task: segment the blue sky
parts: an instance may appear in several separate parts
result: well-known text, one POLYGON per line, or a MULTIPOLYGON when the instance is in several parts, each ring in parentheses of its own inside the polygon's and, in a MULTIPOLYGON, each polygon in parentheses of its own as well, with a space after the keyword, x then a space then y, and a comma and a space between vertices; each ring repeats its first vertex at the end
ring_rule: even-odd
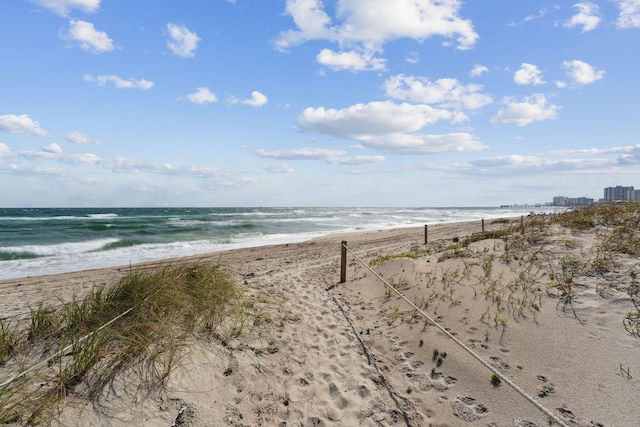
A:
POLYGON ((640 187, 640 87, 639 83, 640 0, 559 1, 351 0, 186 0, 163 2, 147 0, 3 0, 0 6, 0 207, 165 206, 486 206, 549 201, 555 196, 602 198, 604 187, 619 185, 640 187))

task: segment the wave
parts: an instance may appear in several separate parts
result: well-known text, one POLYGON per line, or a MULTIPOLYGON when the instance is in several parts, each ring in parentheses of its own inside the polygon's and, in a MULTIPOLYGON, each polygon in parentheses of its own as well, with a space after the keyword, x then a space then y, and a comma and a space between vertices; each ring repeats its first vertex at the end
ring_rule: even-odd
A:
POLYGON ((46 257, 77 254, 97 251, 121 240, 116 238, 109 238, 105 239, 99 239, 82 242, 70 242, 46 245, 30 245, 7 247, 0 247, 0 256, 5 259, 17 259, 11 257, 16 257, 21 259, 30 258, 46 257))
POLYGON ((117 218, 119 215, 115 213, 104 213, 100 214, 88 214, 87 217, 89 218, 100 219, 117 218))

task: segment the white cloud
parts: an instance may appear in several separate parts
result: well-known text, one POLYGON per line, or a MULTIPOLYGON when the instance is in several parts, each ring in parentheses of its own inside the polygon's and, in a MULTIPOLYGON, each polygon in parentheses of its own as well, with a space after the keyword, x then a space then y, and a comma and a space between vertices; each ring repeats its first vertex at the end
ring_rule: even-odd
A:
POLYGON ((27 0, 46 8, 59 15, 66 17, 71 10, 78 9, 87 13, 94 13, 99 7, 102 0, 27 0))
POLYGON ((113 42, 105 32, 96 30, 93 23, 80 20, 71 20, 69 30, 67 33, 61 36, 63 38, 78 42, 82 49, 94 53, 99 54, 105 52, 110 52, 114 50, 113 42))
POLYGON ((405 61, 411 64, 416 64, 420 62, 420 56, 418 52, 411 52, 405 57, 405 61))
POLYGON ((582 26, 582 32, 585 32, 593 30, 597 27, 601 20, 599 12, 599 7, 597 4, 590 2, 574 3, 573 8, 578 10, 577 14, 571 17, 571 19, 564 23, 563 26, 569 28, 573 28, 578 26, 582 26))
MULTIPOLYGON (((317 148, 306 148, 287 150, 256 150, 255 154, 261 157, 288 160, 319 160, 330 164, 349 165, 359 165, 377 163, 386 159, 382 156, 378 155, 370 156, 346 156, 346 152, 341 150, 336 150, 317 148)), ((276 165, 285 165, 289 167, 286 163, 279 163, 276 165)))
POLYGON ((386 92, 386 96, 397 99, 426 104, 438 104, 442 107, 461 109, 478 109, 492 102, 491 97, 481 93, 482 85, 473 84, 465 85, 461 84, 457 79, 451 78, 443 78, 432 82, 427 78, 423 77, 407 76, 401 74, 388 78, 385 82, 384 87, 386 92))
POLYGON ((163 175, 193 177, 208 180, 213 179, 217 184, 228 185, 236 183, 243 183, 254 182, 251 178, 230 175, 214 168, 191 166, 174 166, 168 163, 148 163, 121 157, 105 158, 89 153, 71 154, 63 153, 56 144, 52 144, 39 151, 23 151, 19 153, 20 157, 31 161, 46 160, 77 166, 95 165, 116 173, 134 173, 145 172, 163 175))
POLYGON ((541 8, 536 15, 529 15, 524 18, 524 22, 529 22, 540 19, 545 16, 548 12, 547 9, 543 8, 541 8))
POLYGON ((597 159, 568 159, 548 158, 544 156, 526 156, 514 154, 489 158, 483 158, 470 162, 468 167, 455 172, 484 176, 488 175, 501 176, 528 175, 542 175, 552 173, 566 173, 579 171, 588 172, 614 167, 620 163, 620 159, 595 158, 597 159))
POLYGON ((626 29, 627 28, 640 28, 640 0, 618 0, 618 4, 620 11, 616 24, 618 28, 626 29))
POLYGON ((109 82, 113 83, 117 89, 139 89, 146 90, 151 89, 155 84, 151 81, 143 79, 135 79, 131 78, 127 79, 123 79, 116 75, 103 75, 93 76, 88 74, 83 76, 83 79, 88 82, 93 82, 100 86, 105 86, 109 82))
POLYGON ((291 166, 286 163, 282 162, 280 163, 276 163, 261 165, 261 167, 269 172, 274 173, 294 173, 295 169, 291 166))
POLYGON ((56 143, 52 143, 48 145, 44 147, 43 146, 43 151, 51 153, 59 154, 62 153, 62 148, 56 143))
POLYGON ((251 98, 239 101, 234 99, 231 101, 234 103, 240 102, 240 103, 245 105, 249 105, 255 108, 260 107, 268 103, 268 99, 265 95, 258 91, 253 91, 251 94, 251 98))
POLYGON ((632 153, 640 151, 640 144, 633 146, 622 146, 606 148, 571 149, 559 150, 554 150, 549 152, 549 154, 554 155, 563 155, 586 154, 597 155, 601 154, 622 153, 632 153))
POLYGON ((66 140, 75 144, 101 144, 101 141, 94 140, 88 135, 75 131, 68 131, 65 137, 66 140))
POLYGON ((42 151, 22 151, 19 156, 29 159, 40 159, 58 161, 58 162, 76 165, 92 165, 101 163, 103 160, 98 156, 90 153, 72 154, 64 154, 57 144, 51 144, 43 149, 42 151))
POLYGON ((3 159, 12 157, 12 153, 10 149, 6 144, 2 143, 0 143, 0 159, 3 159))
POLYGON ((605 71, 601 70, 597 70, 592 66, 585 62, 579 60, 563 61, 563 68, 567 69, 567 75, 573 79, 578 84, 590 84, 603 78, 605 71))
POLYGON ((194 57, 197 46, 200 39, 195 32, 190 31, 187 27, 170 23, 168 23, 167 27, 170 39, 167 43, 168 48, 175 54, 182 57, 194 57))
POLYGON ((548 11, 546 8, 540 8, 537 14, 532 14, 527 16, 520 22, 519 23, 513 22, 509 24, 508 25, 513 27, 523 25, 521 24, 526 23, 534 21, 542 18, 547 15, 548 11))
POLYGON ((553 119, 557 116, 557 111, 559 107, 553 104, 547 106, 547 101, 544 95, 540 94, 535 94, 530 97, 525 98, 523 102, 517 102, 513 99, 507 98, 505 102, 507 106, 506 109, 500 110, 496 116, 489 122, 494 125, 503 124, 514 124, 518 126, 524 126, 534 122, 553 119))
POLYGON ((40 137, 45 137, 49 135, 45 130, 41 128, 39 123, 31 118, 26 114, 18 115, 9 114, 0 116, 0 130, 4 130, 13 133, 28 133, 40 137))
POLYGON ((385 43, 391 40, 406 38, 422 41, 435 36, 456 40, 458 49, 470 49, 479 38, 470 20, 464 19, 459 16, 461 4, 458 0, 397 0, 393 2, 386 0, 339 0, 335 9, 335 25, 321 0, 287 0, 286 11, 293 19, 297 29, 282 31, 274 44, 277 50, 285 51, 297 45, 314 40, 323 40, 336 43, 341 47, 352 48, 348 56, 326 50, 317 58, 339 69, 355 70, 358 65, 344 66, 364 59, 371 58, 367 67, 362 69, 379 69, 381 62, 373 62, 375 52, 381 52, 385 43))
POLYGON ((213 103, 217 101, 217 98, 215 94, 211 92, 209 88, 205 87, 198 87, 195 93, 193 93, 186 95, 187 101, 198 104, 213 103))
POLYGON ((536 65, 526 63, 522 63, 522 65, 520 69, 514 73, 514 81, 519 85, 541 85, 545 83, 542 78, 542 74, 536 65))
POLYGON ((304 110, 298 118, 299 125, 306 131, 328 134, 342 138, 359 140, 369 135, 388 134, 400 132, 413 132, 438 121, 452 119, 454 115, 449 110, 437 109, 427 105, 414 105, 406 103, 396 104, 391 101, 357 104, 341 110, 310 107, 304 110))
POLYGON ((332 160, 331 163, 343 165, 362 165, 373 164, 378 163, 385 160, 385 157, 380 155, 374 155, 370 156, 356 156, 342 157, 332 160))
POLYGON ((358 104, 341 110, 320 108, 306 108, 297 119, 301 129, 310 132, 315 132, 358 141, 362 146, 382 151, 419 154, 425 154, 449 151, 459 151, 480 150, 486 148, 469 133, 454 133, 442 135, 423 135, 414 133, 441 120, 458 120, 460 115, 446 110, 434 108, 423 104, 415 105, 406 103, 396 104, 390 101, 358 104))
POLYGON ((386 135, 369 136, 361 138, 362 145, 372 149, 403 154, 434 154, 448 152, 479 151, 487 148, 471 134, 462 132, 437 135, 426 135, 395 133, 386 135))
POLYGON ((341 71, 345 70, 352 71, 379 70, 384 70, 386 61, 384 59, 374 57, 374 52, 364 52, 360 53, 355 51, 349 51, 335 52, 330 49, 324 49, 316 56, 317 62, 335 71, 341 71))
POLYGON ((485 66, 476 64, 472 69, 470 72, 470 76, 475 77, 481 76, 482 74, 490 72, 489 71, 489 69, 485 66))
POLYGON ((255 150, 255 154, 260 157, 287 160, 320 160, 329 161, 344 155, 347 153, 341 150, 334 150, 318 148, 303 148, 288 150, 265 150, 263 149, 255 150))

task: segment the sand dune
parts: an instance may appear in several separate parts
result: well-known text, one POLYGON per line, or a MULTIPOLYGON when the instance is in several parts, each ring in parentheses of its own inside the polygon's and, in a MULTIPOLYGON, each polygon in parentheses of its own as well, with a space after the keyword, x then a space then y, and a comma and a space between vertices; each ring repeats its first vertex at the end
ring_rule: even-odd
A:
MULTIPOLYGON (((490 371, 391 290, 379 275, 450 333, 565 424, 572 426, 640 426, 637 404, 640 393, 640 340, 623 328, 622 319, 633 307, 626 291, 636 259, 621 257, 615 274, 595 275, 587 264, 595 256, 596 232, 574 233, 558 227, 543 232, 535 242, 486 238, 462 247, 453 242, 480 231, 479 222, 429 226, 429 244, 424 243, 424 229, 416 228, 331 236, 303 243, 236 250, 192 258, 202 262, 220 263, 247 291, 264 297, 265 309, 273 320, 268 331, 270 351, 257 352, 245 343, 201 343, 191 348, 182 368, 174 372, 165 392, 144 396, 125 379, 98 407, 71 393, 59 421, 65 425, 234 426, 408 425, 413 426, 548 426, 548 416, 507 384, 492 385, 490 371), (340 283, 340 242, 346 240, 350 249, 346 283, 340 283), (562 277, 572 279, 570 303, 553 284, 562 277)), ((2 314, 20 313, 44 301, 62 300, 97 285, 114 282, 130 271, 128 267, 0 281, 2 314)), ((503 223, 487 223, 487 231, 508 226, 503 223)), ((158 266, 154 263, 131 267, 137 269, 158 266)))

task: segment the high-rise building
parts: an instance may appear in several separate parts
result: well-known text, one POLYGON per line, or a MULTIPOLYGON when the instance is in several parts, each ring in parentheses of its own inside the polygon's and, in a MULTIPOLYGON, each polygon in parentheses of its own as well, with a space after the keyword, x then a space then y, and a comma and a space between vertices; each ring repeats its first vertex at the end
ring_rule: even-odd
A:
POLYGON ((604 198, 605 202, 622 201, 631 201, 635 200, 635 194, 633 185, 629 187, 621 186, 614 187, 608 187, 604 189, 604 198))

